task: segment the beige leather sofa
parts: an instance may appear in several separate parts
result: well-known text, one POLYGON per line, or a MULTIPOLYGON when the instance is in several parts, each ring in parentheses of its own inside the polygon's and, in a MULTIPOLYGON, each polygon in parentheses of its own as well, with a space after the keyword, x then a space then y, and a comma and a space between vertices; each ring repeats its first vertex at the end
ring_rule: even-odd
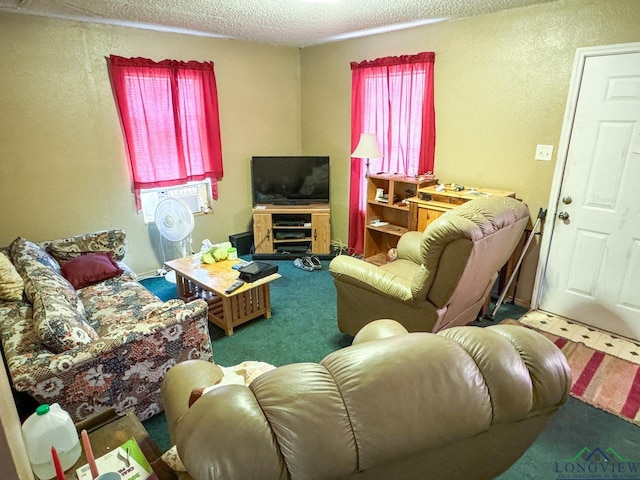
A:
POLYGON ((171 436, 191 477, 196 480, 289 479, 309 480, 354 478, 371 479, 491 479, 505 470, 524 453, 568 396, 571 372, 561 351, 541 334, 522 326, 456 327, 437 333, 409 333, 395 321, 383 320, 369 324, 354 339, 354 344, 330 354, 319 363, 289 364, 262 374, 248 386, 224 385, 200 396, 189 409, 188 403, 193 390, 219 381, 220 368, 204 361, 183 362, 171 368, 163 380, 162 393, 171 436))
POLYGON ((513 253, 529 220, 528 207, 514 198, 490 197, 473 200, 451 210, 432 222, 424 232, 409 231, 401 237, 397 246, 398 259, 380 267, 346 255, 337 256, 330 264, 329 269, 334 279, 337 296, 337 317, 339 330, 354 336, 367 323, 380 318, 394 318, 411 331, 437 332, 442 329, 467 324, 476 319, 495 282, 499 271, 513 253))

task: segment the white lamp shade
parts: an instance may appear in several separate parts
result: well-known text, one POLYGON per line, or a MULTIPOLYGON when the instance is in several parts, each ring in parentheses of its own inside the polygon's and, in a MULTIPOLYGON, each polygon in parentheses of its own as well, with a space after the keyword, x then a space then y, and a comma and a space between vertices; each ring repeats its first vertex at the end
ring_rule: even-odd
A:
POLYGON ((354 151, 351 155, 351 157, 356 158, 381 158, 383 155, 378 145, 374 134, 367 134, 363 133, 360 137, 359 143, 354 151))

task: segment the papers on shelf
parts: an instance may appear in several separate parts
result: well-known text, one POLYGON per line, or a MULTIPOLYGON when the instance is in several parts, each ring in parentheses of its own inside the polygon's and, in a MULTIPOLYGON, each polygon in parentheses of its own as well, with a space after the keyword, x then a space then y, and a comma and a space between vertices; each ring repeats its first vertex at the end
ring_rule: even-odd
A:
POLYGON ((492 196, 492 194, 488 192, 482 192, 471 189, 471 190, 466 193, 469 195, 481 197, 488 197, 492 196))

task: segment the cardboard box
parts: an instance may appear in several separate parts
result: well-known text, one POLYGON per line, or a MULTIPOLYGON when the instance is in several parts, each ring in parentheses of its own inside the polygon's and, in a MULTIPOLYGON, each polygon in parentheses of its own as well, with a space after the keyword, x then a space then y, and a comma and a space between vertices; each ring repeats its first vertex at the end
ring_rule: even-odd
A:
MULTIPOLYGON (((158 479, 136 441, 133 437, 117 448, 96 459, 96 465, 100 474, 111 472, 115 472, 119 473, 122 480, 158 480, 158 479)), ((75 470, 78 480, 92 480, 92 477, 89 465, 87 464, 75 470)))

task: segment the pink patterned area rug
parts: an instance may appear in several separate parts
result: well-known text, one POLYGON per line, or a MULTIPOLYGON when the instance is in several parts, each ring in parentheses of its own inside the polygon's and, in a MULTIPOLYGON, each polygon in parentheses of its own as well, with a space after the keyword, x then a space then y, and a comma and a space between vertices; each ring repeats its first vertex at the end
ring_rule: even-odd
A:
MULTIPOLYGON (((590 405, 618 416, 640 426, 640 365, 591 348, 582 343, 573 341, 538 329, 534 329, 548 338, 563 352, 566 357, 572 373, 572 385, 570 395, 590 405)), ((500 323, 518 325, 528 328, 533 328, 515 320, 507 319, 500 323)))

